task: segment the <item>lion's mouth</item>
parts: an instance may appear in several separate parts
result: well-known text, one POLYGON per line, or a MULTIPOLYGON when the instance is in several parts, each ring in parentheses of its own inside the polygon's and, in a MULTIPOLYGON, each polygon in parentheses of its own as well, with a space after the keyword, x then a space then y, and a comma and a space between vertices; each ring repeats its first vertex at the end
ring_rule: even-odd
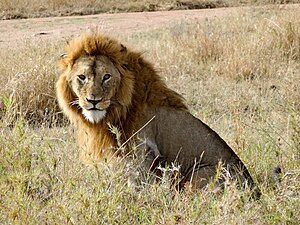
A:
POLYGON ((104 111, 104 109, 101 109, 94 107, 86 110, 91 111, 104 111))

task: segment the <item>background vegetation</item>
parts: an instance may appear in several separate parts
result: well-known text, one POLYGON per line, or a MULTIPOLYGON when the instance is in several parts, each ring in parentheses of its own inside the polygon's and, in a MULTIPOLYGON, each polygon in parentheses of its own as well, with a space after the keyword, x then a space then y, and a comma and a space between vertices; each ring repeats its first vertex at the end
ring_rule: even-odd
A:
POLYGON ((191 9, 213 8, 238 6, 253 5, 278 4, 295 3, 299 3, 299 0, 224 0, 165 0, 163 1, 157 0, 88 0, 84 1, 72 0, 12 0, 0 0, 0 19, 12 19, 38 17, 59 16, 82 15, 97 14, 106 12, 110 13, 123 12, 134 12, 153 11, 168 10, 191 9))
POLYGON ((150 185, 143 182, 138 189, 126 185, 130 168, 118 160, 108 163, 102 162, 87 166, 80 163, 72 129, 66 123, 60 113, 55 99, 54 84, 59 73, 56 67, 57 52, 63 51, 62 42, 46 42, 38 46, 27 44, 18 49, 11 50, 0 49, 0 93, 1 97, 0 110, 0 224, 298 224, 300 220, 300 181, 300 85, 299 69, 300 65, 300 9, 280 10, 276 6, 262 9, 257 8, 249 13, 242 13, 238 16, 181 23, 161 29, 118 36, 126 43, 145 52, 145 57, 154 63, 169 86, 183 95, 193 114, 208 124, 221 135, 244 161, 262 191, 262 198, 257 201, 250 201, 248 191, 241 191, 232 186, 228 186, 223 194, 215 194, 210 189, 193 192, 186 190, 181 193, 169 189, 168 168, 164 173, 161 184, 150 185), (272 168, 279 164, 283 170, 280 184, 270 178, 272 168))

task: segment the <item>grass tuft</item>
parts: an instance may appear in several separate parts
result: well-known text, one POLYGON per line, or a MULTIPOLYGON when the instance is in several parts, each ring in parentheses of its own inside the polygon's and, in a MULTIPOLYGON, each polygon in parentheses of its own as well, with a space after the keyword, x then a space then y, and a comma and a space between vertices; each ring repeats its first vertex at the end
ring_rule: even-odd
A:
POLYGON ((57 71, 56 62, 58 58, 57 52, 59 52, 58 47, 48 43, 41 43, 38 47, 34 47, 28 42, 23 49, 13 50, 7 50, 0 53, 2 58, 4 59, 0 64, 3 73, 3 78, 1 81, 1 85, 0 98, 3 103, 2 112, 3 121, 8 125, 11 125, 20 118, 24 118, 29 124, 40 126, 50 126, 56 122, 63 122, 56 98, 54 87, 58 75, 57 71))

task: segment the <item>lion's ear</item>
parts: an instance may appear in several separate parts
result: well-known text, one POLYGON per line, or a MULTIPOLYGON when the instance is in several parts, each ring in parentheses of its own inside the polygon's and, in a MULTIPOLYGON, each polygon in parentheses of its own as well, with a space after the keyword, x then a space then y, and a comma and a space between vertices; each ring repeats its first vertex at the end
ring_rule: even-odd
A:
POLYGON ((69 56, 67 54, 64 54, 60 55, 60 56, 58 60, 58 66, 62 69, 66 69, 68 66, 68 62, 67 64, 66 58, 69 56))
POLYGON ((63 59, 67 57, 68 55, 65 53, 60 55, 60 59, 63 59))
MULTIPOLYGON (((121 55, 123 59, 126 59, 127 57, 126 58, 127 54, 127 50, 126 46, 125 46, 122 44, 120 44, 120 48, 121 46, 120 51, 121 55)), ((127 64, 126 60, 122 63, 122 67, 125 69, 129 69, 127 68, 127 64)))
POLYGON ((121 46, 120 52, 123 53, 127 53, 127 49, 122 43, 121 46))

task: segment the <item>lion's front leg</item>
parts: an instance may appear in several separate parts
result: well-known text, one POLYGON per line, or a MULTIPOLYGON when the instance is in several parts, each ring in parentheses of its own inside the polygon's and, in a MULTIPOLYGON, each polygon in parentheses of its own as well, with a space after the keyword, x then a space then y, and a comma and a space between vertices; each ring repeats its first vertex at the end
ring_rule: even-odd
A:
POLYGON ((130 154, 130 162, 132 169, 133 167, 132 175, 129 180, 129 185, 136 185, 134 186, 140 185, 144 183, 151 183, 155 182, 156 178, 156 176, 153 172, 153 171, 158 165, 160 161, 161 157, 159 151, 155 142, 148 138, 138 138, 135 143, 131 148, 132 148, 132 153, 134 154, 130 154))

